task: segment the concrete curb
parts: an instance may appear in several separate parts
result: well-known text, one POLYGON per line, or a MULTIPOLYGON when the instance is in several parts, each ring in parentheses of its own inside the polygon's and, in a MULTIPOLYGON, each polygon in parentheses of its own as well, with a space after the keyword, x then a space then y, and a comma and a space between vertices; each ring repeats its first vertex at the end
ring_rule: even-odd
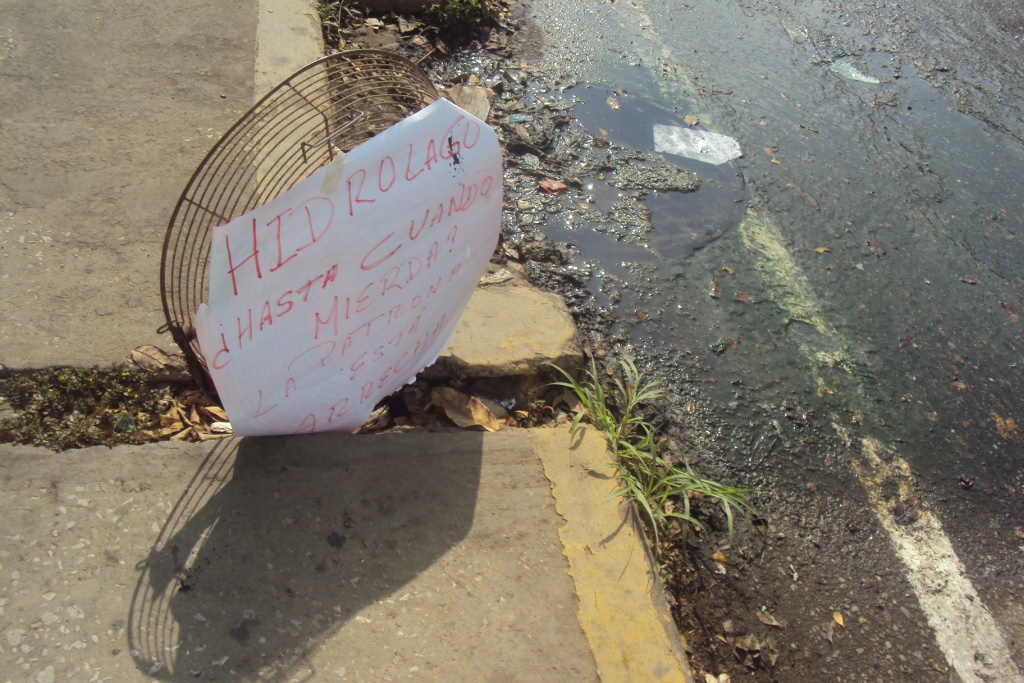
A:
POLYGON ((605 440, 592 429, 584 429, 570 439, 566 430, 530 430, 532 446, 543 462, 545 474, 551 483, 556 509, 565 522, 558 530, 579 601, 579 619, 598 666, 598 672, 603 683, 629 683, 637 681, 693 683, 679 635, 665 600, 660 579, 653 567, 642 532, 638 533, 629 504, 619 498, 609 501, 606 497, 618 488, 618 480, 598 469, 610 461, 605 440))
POLYGON ((313 0, 259 0, 254 77, 255 97, 257 101, 299 69, 323 55, 324 50, 319 18, 313 0))

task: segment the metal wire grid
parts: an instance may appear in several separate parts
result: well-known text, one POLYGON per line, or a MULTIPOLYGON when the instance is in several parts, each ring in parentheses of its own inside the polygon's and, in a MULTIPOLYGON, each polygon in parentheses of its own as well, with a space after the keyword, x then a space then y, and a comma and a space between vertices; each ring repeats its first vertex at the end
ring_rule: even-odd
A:
POLYGON ((161 265, 161 291, 167 329, 185 355, 194 378, 205 388, 211 388, 206 364, 192 326, 192 315, 207 296, 212 227, 225 223, 277 197, 333 159, 340 152, 346 152, 436 100, 440 96, 425 73, 416 64, 396 54, 374 50, 359 50, 333 54, 311 63, 272 90, 227 131, 205 157, 186 186, 171 217, 165 239, 161 265))

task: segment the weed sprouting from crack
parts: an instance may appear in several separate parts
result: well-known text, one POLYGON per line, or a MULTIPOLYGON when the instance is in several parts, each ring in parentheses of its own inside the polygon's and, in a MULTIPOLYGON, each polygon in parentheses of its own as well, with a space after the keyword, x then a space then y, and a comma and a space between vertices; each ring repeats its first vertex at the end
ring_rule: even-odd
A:
POLYGON ((735 511, 757 518, 757 512, 746 496, 752 490, 734 487, 697 476, 688 465, 681 468, 666 460, 659 452, 663 441, 658 439, 653 425, 644 419, 639 410, 640 406, 664 395, 664 390, 657 382, 649 381, 633 362, 627 359, 618 360, 612 368, 611 392, 607 391, 592 357, 590 370, 579 381, 559 366, 551 366, 566 379, 552 384, 570 389, 580 401, 580 407, 570 427, 574 434, 584 419, 588 419, 604 433, 616 460, 603 467, 614 470, 621 486, 609 495, 609 499, 622 496, 636 505, 653 544, 655 555, 659 556, 662 535, 674 520, 680 525, 684 545, 689 524, 703 530, 702 524, 691 515, 691 496, 699 495, 713 499, 719 503, 726 517, 730 542, 733 536, 735 511))

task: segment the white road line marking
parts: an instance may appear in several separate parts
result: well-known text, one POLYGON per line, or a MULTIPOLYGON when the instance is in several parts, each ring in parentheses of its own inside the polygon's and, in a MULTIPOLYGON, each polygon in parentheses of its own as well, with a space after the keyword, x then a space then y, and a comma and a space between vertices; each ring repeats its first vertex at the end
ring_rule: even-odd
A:
MULTIPOLYGON (((938 519, 926 509, 916 523, 905 526, 897 525, 882 488, 882 484, 897 483, 902 498, 910 497, 913 490, 909 466, 898 454, 870 437, 862 440, 861 457, 854 456, 853 466, 881 525, 886 531, 897 554, 907 568, 906 576, 947 661, 965 683, 1024 683, 1024 679, 1012 659, 1006 642, 991 614, 979 598, 938 519)), ((785 246, 779 229, 769 217, 749 212, 739 228, 744 243, 754 254, 756 264, 764 279, 767 291, 790 321, 797 320, 810 324, 822 335, 831 339, 835 352, 825 353, 799 345, 820 385, 820 368, 836 365, 842 360, 848 345, 836 328, 826 319, 806 277, 785 246)), ((836 423, 836 430, 845 437, 846 431, 836 423)))
POLYGON ((853 458, 853 466, 866 490, 869 501, 880 523, 887 533, 897 554, 907 568, 906 576, 949 664, 965 683, 980 683, 987 681, 1020 682, 1024 680, 1013 661, 1007 644, 990 613, 965 575, 965 568, 957 556, 938 519, 925 508, 919 520, 910 525, 897 525, 888 500, 881 493, 885 484, 896 483, 903 499, 911 496, 913 488, 909 467, 899 454, 873 438, 863 438, 861 456, 853 458))

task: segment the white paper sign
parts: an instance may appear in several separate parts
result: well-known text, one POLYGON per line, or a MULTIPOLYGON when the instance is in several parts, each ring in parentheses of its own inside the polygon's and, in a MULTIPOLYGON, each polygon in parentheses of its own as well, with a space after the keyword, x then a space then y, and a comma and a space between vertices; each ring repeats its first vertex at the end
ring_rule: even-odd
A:
POLYGON ((491 127, 446 100, 439 100, 332 162, 269 203, 212 231, 209 298, 195 314, 196 333, 215 385, 237 435, 264 435, 356 429, 363 424, 377 402, 413 380, 444 349, 497 243, 502 207, 502 167, 499 143, 491 127))

